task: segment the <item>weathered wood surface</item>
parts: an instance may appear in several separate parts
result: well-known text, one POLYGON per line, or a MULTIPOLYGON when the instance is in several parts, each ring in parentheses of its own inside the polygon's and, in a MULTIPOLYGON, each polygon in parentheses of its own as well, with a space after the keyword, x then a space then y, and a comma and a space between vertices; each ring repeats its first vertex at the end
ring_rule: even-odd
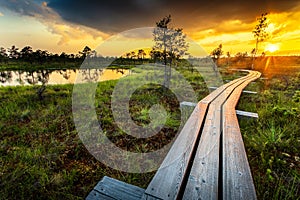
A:
MULTIPOLYGON (((251 94, 257 94, 257 92, 253 91, 245 90, 241 91, 244 93, 251 94)), ((213 86, 208 88, 214 90, 218 88, 219 87, 215 87, 213 86)))
POLYGON ((187 178, 193 161, 193 155, 196 151, 201 134, 199 134, 202 125, 203 127, 204 120, 206 117, 208 105, 216 98, 229 86, 233 84, 239 80, 235 80, 222 86, 213 92, 208 96, 199 102, 191 116, 188 120, 183 129, 176 140, 171 148, 162 164, 155 175, 153 179, 147 188, 145 194, 143 198, 147 199, 150 197, 154 197, 162 199, 175 199, 180 196, 183 192, 185 185, 184 181, 187 181, 183 178, 187 178))
POLYGON ((235 109, 237 103, 244 88, 252 81, 260 77, 260 72, 249 71, 248 75, 234 80, 225 84, 218 88, 198 103, 171 148, 163 162, 146 190, 124 183, 106 178, 100 182, 89 195, 87 199, 96 199, 91 197, 100 197, 104 199, 206 199, 256 199, 255 189, 253 183, 252 177, 239 127, 235 109))
POLYGON ((242 89, 248 85, 252 81, 256 79, 261 75, 257 72, 253 72, 254 76, 249 79, 242 84, 234 90, 232 94, 232 98, 228 99, 223 106, 223 129, 222 146, 223 150, 222 161, 222 166, 220 166, 222 170, 222 195, 223 199, 256 199, 255 189, 252 178, 243 141, 240 131, 235 109, 241 94, 242 89))
POLYGON ((196 118, 194 112, 192 115, 175 142, 172 147, 162 165, 158 170, 155 176, 145 192, 144 199, 152 198, 161 199, 178 199, 182 198, 187 199, 217 199, 221 195, 219 185, 220 180, 219 173, 221 169, 219 163, 221 159, 219 155, 222 149, 221 144, 221 136, 223 119, 222 110, 222 106, 226 100, 230 97, 235 89, 243 83, 253 79, 258 78, 256 73, 250 72, 247 76, 236 79, 218 88, 198 103, 197 108, 193 111, 201 112, 201 117, 197 118, 198 122, 193 122, 196 118))
POLYGON ((153 179, 147 188, 143 199, 149 199, 149 197, 158 197, 162 199, 175 199, 180 189, 183 184, 183 178, 188 174, 184 174, 187 172, 188 164, 192 164, 192 154, 193 148, 196 148, 198 139, 201 126, 206 114, 207 104, 198 104, 175 141, 165 159, 155 175, 153 179))
MULTIPOLYGON (((249 112, 240 110, 236 110, 236 115, 244 117, 252 118, 256 118, 260 117, 258 115, 258 113, 249 112)), ((186 106, 187 107, 195 108, 197 105, 197 103, 189 102, 184 102, 186 101, 180 103, 181 108, 182 107, 186 106)))
POLYGON ((105 176, 94 188, 89 194, 86 198, 86 200, 140 200, 145 190, 136 186, 119 181, 115 179, 111 178, 105 176))
POLYGON ((219 181, 223 176, 219 173, 220 167, 221 155, 223 150, 220 149, 222 133, 222 121, 223 123, 222 112, 223 114, 222 107, 223 103, 230 97, 232 97, 232 92, 243 83, 248 80, 251 76, 251 74, 246 77, 240 79, 229 86, 211 103, 205 123, 201 138, 194 162, 189 176, 189 180, 186 186, 185 192, 183 198, 186 199, 217 199, 220 194, 221 185, 219 185, 219 181))
POLYGON ((253 118, 258 118, 258 116, 259 118, 258 113, 249 112, 238 110, 236 110, 236 115, 244 117, 253 118))

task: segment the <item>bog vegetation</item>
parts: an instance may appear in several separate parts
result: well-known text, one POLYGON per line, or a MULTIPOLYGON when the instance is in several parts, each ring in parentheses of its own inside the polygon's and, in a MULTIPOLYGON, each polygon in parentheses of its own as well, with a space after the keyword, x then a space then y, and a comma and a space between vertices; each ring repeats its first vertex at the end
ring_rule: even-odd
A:
MULTIPOLYGON (((72 117, 72 104, 71 99, 72 85, 48 85, 42 101, 36 94, 37 86, 0 87, 0 115, 1 149, 0 153, 1 175, 1 199, 30 199, 35 198, 42 199, 46 198, 55 199, 83 199, 99 180, 105 175, 145 188, 155 173, 137 174, 124 173, 112 169, 100 163, 89 154, 81 142, 77 134, 72 117)), ((237 109, 255 112, 259 114, 259 120, 252 120, 240 119, 240 124, 257 192, 259 199, 299 199, 300 173, 300 161, 299 157, 300 141, 300 118, 300 75, 293 66, 299 66, 299 57, 267 57, 257 61, 256 67, 265 66, 268 59, 275 59, 264 72, 265 79, 261 79, 250 85, 247 89, 257 91, 257 95, 243 95, 237 109), (280 66, 290 62, 290 66, 285 69, 283 74, 276 66, 277 61, 280 66)), ((159 148, 170 141, 178 129, 180 122, 180 115, 179 104, 171 93, 167 93, 157 86, 147 86, 136 91, 129 102, 133 120, 139 124, 148 124, 150 119, 148 113, 150 107, 158 102, 162 103, 168 112, 168 118, 164 128, 156 137, 146 140, 135 139, 121 132, 115 124, 110 108, 111 94, 117 81, 106 81, 98 84, 96 99, 96 111, 102 124, 109 138, 117 145, 122 148, 137 152, 145 152, 159 148)), ((190 82, 197 94, 199 100, 209 93, 201 75, 182 64, 177 68, 190 82)), ((249 66, 247 58, 234 58, 228 62, 226 58, 219 60, 220 70, 225 81, 236 78, 239 74, 229 69, 243 66, 249 66)))

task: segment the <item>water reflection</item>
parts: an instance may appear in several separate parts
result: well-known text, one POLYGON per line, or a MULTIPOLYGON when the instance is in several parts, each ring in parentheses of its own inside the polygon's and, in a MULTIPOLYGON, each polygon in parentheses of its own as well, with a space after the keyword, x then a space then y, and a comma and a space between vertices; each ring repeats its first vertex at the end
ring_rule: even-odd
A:
POLYGON ((11 81, 12 77, 12 72, 0 72, 0 86, 2 82, 3 83, 4 83, 8 81, 11 81))
POLYGON ((122 77, 130 74, 130 70, 122 69, 87 69, 73 70, 67 69, 69 70, 49 70, 27 71, 6 71, 0 72, 0 86, 7 86, 30 85, 40 85, 49 84, 53 85, 58 84, 71 84, 75 82, 79 83, 92 82, 98 82, 107 80, 111 80, 118 79, 122 77))

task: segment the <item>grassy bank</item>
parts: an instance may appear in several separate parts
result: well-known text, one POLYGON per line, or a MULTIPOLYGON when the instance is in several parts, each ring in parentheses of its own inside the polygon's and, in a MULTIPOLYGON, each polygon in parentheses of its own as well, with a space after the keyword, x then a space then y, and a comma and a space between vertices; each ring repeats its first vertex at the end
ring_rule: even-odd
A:
MULTIPOLYGON (((71 85, 47 86, 43 100, 39 100, 36 94, 37 86, 27 87, 0 87, 0 132, 1 136, 0 147, 0 199, 83 199, 101 178, 105 175, 145 188, 155 173, 136 174, 126 173, 114 170, 102 164, 89 154, 79 138, 75 129, 72 113, 72 84, 71 85)), ((288 76, 289 84, 282 78, 262 80, 250 85, 247 89, 259 91, 259 95, 243 95, 239 105, 239 109, 258 113, 260 117, 258 121, 241 119, 240 123, 259 199, 297 199, 300 195, 300 168, 299 154, 300 132, 299 75, 288 76)), ((159 148, 170 141, 179 128, 180 116, 179 103, 172 93, 156 85, 149 85, 140 88, 135 92, 130 101, 130 110, 134 121, 140 125, 146 125, 150 123, 149 111, 152 105, 159 103, 163 104, 168 114, 166 125, 158 135, 149 139, 136 139, 123 133, 115 124, 111 110, 111 96, 117 81, 106 81, 98 84, 96 95, 96 112, 107 135, 115 144, 121 148, 136 152, 147 152, 159 148)), ((199 100, 209 93, 199 74, 185 70, 180 72, 191 82, 199 100)), ((225 68, 221 70, 224 81, 236 78, 238 74, 232 71, 227 71, 225 68)))

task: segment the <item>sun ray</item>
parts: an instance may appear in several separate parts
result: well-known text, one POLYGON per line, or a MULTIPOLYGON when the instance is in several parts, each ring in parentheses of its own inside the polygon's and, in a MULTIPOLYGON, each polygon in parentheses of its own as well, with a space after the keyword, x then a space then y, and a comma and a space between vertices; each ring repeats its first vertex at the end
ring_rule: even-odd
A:
POLYGON ((264 72, 266 72, 268 68, 270 61, 271 57, 268 57, 267 60, 264 70, 264 72))

